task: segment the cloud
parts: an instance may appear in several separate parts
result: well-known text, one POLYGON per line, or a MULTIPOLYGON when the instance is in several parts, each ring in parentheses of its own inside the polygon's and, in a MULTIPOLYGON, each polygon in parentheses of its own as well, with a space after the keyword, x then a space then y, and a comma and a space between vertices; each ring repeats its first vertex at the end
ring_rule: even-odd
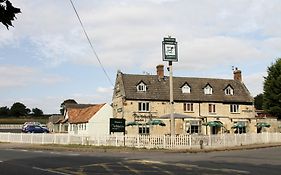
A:
POLYGON ((60 76, 56 75, 45 74, 34 68, 22 66, 6 65, 0 65, 0 75, 1 73, 0 80, 0 88, 18 88, 22 87, 31 86, 35 84, 53 84, 66 81, 66 79, 60 76))
POLYGON ((244 76, 244 78, 243 83, 244 81, 246 85, 252 96, 255 96, 261 93, 263 93, 263 87, 264 77, 268 74, 265 72, 258 72, 256 73, 255 73, 244 76))

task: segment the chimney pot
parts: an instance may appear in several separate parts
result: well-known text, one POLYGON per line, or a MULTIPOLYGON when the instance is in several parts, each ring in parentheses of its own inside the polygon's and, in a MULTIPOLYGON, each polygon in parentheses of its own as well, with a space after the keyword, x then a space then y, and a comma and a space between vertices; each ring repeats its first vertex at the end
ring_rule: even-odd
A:
POLYGON ((234 80, 242 82, 242 75, 241 70, 240 70, 236 67, 234 71, 233 72, 234 76, 234 80))
POLYGON ((164 78, 164 65, 158 65, 156 66, 158 78, 164 78))

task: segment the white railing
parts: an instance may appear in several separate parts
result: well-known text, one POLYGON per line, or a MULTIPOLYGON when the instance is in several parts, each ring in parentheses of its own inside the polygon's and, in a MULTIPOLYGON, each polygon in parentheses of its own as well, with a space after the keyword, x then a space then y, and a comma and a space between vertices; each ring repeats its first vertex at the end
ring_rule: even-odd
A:
POLYGON ((0 129, 21 129, 22 128, 22 124, 0 124, 0 129))
POLYGON ((84 145, 107 146, 123 146, 140 148, 144 148, 169 149, 181 149, 204 148, 216 148, 231 147, 243 145, 259 144, 274 143, 281 143, 281 133, 261 133, 233 134, 211 135, 179 135, 171 137, 172 136, 161 135, 157 136, 153 135, 138 135, 134 136, 128 135, 114 135, 96 136, 92 137, 67 134, 37 134, 15 133, 0 133, 0 142, 20 143, 43 144, 79 144, 84 145))

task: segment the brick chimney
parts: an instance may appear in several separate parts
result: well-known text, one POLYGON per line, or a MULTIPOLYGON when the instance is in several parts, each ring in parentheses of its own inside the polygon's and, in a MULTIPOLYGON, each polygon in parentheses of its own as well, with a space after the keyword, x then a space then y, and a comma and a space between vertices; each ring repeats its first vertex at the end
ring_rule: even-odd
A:
POLYGON ((156 66, 158 78, 164 78, 164 65, 158 65, 156 66))
POLYGON ((236 67, 234 71, 233 72, 234 76, 234 80, 236 80, 242 82, 242 77, 241 70, 240 70, 236 67))

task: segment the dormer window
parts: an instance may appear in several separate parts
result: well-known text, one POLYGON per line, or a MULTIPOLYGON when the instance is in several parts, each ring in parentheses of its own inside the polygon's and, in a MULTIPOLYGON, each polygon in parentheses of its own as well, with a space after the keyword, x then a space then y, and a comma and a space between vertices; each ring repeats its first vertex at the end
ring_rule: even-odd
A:
POLYGON ((145 92, 146 90, 146 84, 145 84, 142 82, 140 82, 137 86, 137 91, 140 92, 145 92))
POLYGON ((186 83, 182 86, 181 90, 182 88, 182 93, 191 93, 191 87, 186 83))
POLYGON ((225 95, 233 95, 234 93, 234 92, 233 88, 229 85, 225 88, 224 92, 225 90, 225 95))
POLYGON ((204 89, 204 94, 208 95, 212 94, 212 87, 208 84, 207 84, 204 89))

